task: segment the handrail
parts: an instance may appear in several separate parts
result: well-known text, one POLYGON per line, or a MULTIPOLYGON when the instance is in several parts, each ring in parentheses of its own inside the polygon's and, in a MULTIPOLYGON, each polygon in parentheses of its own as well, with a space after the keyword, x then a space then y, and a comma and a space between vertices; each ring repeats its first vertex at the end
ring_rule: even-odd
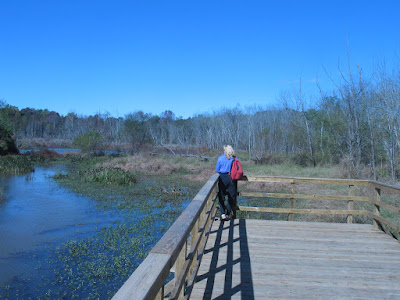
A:
POLYGON ((384 218, 379 214, 382 207, 400 216, 400 208, 384 202, 381 199, 381 190, 387 190, 400 195, 400 188, 395 186, 370 180, 346 179, 313 178, 293 177, 259 176, 257 177, 251 176, 244 176, 241 181, 256 182, 278 182, 291 184, 291 193, 277 193, 255 192, 241 192, 240 195, 244 197, 249 197, 290 199, 290 208, 274 208, 238 206, 239 211, 258 212, 287 213, 289 221, 293 220, 293 214, 340 214, 347 215, 347 223, 353 223, 353 215, 365 215, 372 218, 374 226, 379 228, 389 234, 395 237, 383 224, 392 228, 400 237, 400 226, 384 218), (349 192, 347 196, 329 195, 303 194, 295 193, 297 183, 316 184, 328 184, 349 185, 349 192), (348 201, 348 210, 319 209, 304 209, 294 208, 294 199, 322 199, 334 201, 348 201), (375 198, 364 196, 355 196, 354 186, 363 186, 375 188, 375 198), (362 210, 354 209, 354 201, 359 201, 368 202, 374 205, 374 211, 362 210))
POLYGON ((187 281, 188 285, 193 284, 201 258, 216 211, 216 201, 218 174, 214 174, 202 188, 188 206, 154 247, 145 259, 117 292, 112 299, 152 299, 156 298, 163 299, 165 295, 170 294, 169 299, 177 299, 183 296, 184 290, 183 286, 187 281), (173 281, 166 285, 166 280, 174 266, 175 275, 173 281))
MULTIPOLYGON (((113 297, 112 300, 129 299, 163 299, 167 296, 171 299, 181 299, 187 297, 194 282, 211 227, 216 214, 216 202, 218 174, 214 174, 201 189, 188 206, 154 247, 145 259, 113 297), (171 272, 175 273, 171 282, 165 283, 171 272)), ((364 215, 372 218, 374 226, 383 230, 387 233, 392 234, 383 224, 390 227, 400 234, 400 226, 386 219, 380 215, 380 208, 382 207, 400 215, 400 208, 383 202, 381 198, 381 190, 386 189, 400 194, 400 188, 370 180, 312 178, 290 177, 275 177, 269 176, 259 177, 246 176, 240 181, 275 182, 291 183, 291 193, 240 192, 240 196, 257 197, 264 197, 286 199, 290 201, 290 208, 253 207, 239 206, 240 211, 287 213, 289 220, 293 220, 293 214, 342 214, 347 215, 347 223, 353 223, 353 215, 364 215), (340 184, 349 186, 349 192, 347 196, 306 194, 295 193, 297 183, 316 184, 340 184), (334 201, 348 201, 348 210, 294 208, 295 199, 324 199, 334 201), (364 196, 356 196, 354 186, 368 186, 375 189, 375 198, 364 196), (354 209, 354 201, 368 202, 374 204, 374 212, 354 209)))

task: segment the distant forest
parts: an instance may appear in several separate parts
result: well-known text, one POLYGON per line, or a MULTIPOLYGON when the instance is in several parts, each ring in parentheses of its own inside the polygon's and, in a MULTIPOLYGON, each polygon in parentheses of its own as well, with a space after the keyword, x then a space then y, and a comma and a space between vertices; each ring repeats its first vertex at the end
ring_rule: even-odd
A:
POLYGON ((389 176, 394 180, 399 176, 400 130, 400 71, 396 70, 390 73, 383 71, 376 72, 372 78, 365 79, 360 68, 357 74, 342 74, 342 80, 330 94, 321 90, 318 97, 305 96, 299 83, 298 89, 284 92, 278 97, 276 106, 268 108, 252 107, 237 107, 222 109, 216 112, 194 116, 187 119, 176 118, 172 111, 166 111, 160 115, 153 115, 140 111, 133 112, 122 118, 115 118, 108 114, 97 114, 93 116, 80 116, 74 113, 63 116, 53 111, 33 109, 29 108, 19 109, 4 102, 0 103, 0 113, 3 123, 7 123, 20 146, 28 141, 39 140, 68 145, 78 141, 85 142, 85 138, 96 141, 96 147, 106 149, 127 149, 133 154, 158 146, 171 149, 172 145, 185 149, 203 148, 220 150, 224 144, 231 144, 235 149, 247 151, 251 159, 257 162, 273 163, 274 160, 297 159, 301 165, 317 165, 341 163, 346 167, 349 177, 369 177, 375 179, 381 175, 389 176))

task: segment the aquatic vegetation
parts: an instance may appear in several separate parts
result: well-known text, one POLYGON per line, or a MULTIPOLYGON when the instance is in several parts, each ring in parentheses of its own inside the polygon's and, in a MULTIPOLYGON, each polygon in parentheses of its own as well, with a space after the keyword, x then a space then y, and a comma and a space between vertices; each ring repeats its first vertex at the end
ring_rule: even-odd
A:
POLYGON ((68 176, 69 175, 61 172, 58 172, 54 174, 53 177, 54 179, 58 179, 58 180, 67 178, 68 176))
POLYGON ((0 174, 21 174, 28 173, 34 171, 33 163, 30 157, 21 155, 8 155, 4 156, 0 156, 0 174))
POLYGON ((51 294, 56 298, 82 298, 87 299, 110 298, 146 256, 151 249, 173 221, 168 214, 154 214, 143 215, 137 219, 123 217, 124 220, 110 227, 104 226, 93 236, 78 240, 72 240, 65 243, 55 250, 47 263, 60 266, 54 269, 54 276, 55 280, 52 284, 51 294))
POLYGON ((78 175, 80 176, 83 181, 90 182, 94 182, 102 184, 130 185, 131 185, 137 182, 136 176, 130 172, 124 171, 118 168, 107 168, 101 167, 99 168, 93 169, 85 171, 82 170, 78 171, 78 175))

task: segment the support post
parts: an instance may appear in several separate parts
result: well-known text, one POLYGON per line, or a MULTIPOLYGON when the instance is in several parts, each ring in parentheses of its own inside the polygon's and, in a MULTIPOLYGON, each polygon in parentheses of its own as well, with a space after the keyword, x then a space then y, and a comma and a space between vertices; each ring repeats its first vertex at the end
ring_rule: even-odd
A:
MULTIPOLYGON (((376 187, 375 189, 376 199, 377 202, 381 202, 381 189, 376 187)), ((374 204, 374 211, 373 211, 375 215, 380 216, 380 205, 374 204)), ((373 227, 378 228, 379 228, 379 226, 378 222, 374 219, 373 220, 373 227)))
MULTIPOLYGON (((175 285, 177 285, 180 283, 176 281, 180 276, 180 275, 183 271, 183 267, 185 263, 187 255, 187 243, 186 241, 182 248, 180 253, 177 258, 175 264, 175 285)), ((186 286, 186 284, 184 283, 180 292, 178 298, 179 299, 183 298, 186 286)))
MULTIPOLYGON (((291 194, 294 195, 295 193, 295 188, 296 184, 297 183, 293 182, 291 184, 291 194)), ((294 199, 293 197, 289 199, 290 203, 290 209, 294 209, 294 199)), ((294 216, 293 213, 289 213, 288 217, 288 221, 292 221, 294 220, 294 216)))
MULTIPOLYGON (((202 224, 204 216, 206 210, 208 210, 207 204, 201 213, 193 228, 191 233, 191 237, 190 248, 196 243, 199 237, 200 221, 202 224)), ((198 250, 197 248, 194 254, 193 252, 193 256, 194 256, 190 267, 188 275, 188 278, 191 278, 198 261, 198 250)))
MULTIPOLYGON (((353 185, 349 185, 349 196, 355 196, 355 186, 353 185)), ((353 200, 349 200, 348 203, 348 210, 353 210, 354 208, 354 202, 353 200)), ((349 214, 348 216, 347 214, 347 222, 348 224, 352 224, 353 222, 353 215, 349 214)))
POLYGON ((156 299, 159 300, 163 300, 164 298, 164 290, 165 286, 163 285, 160 290, 156 296, 155 300, 156 299))
POLYGON ((232 208, 232 218, 235 219, 236 217, 238 205, 237 204, 238 188, 237 189, 238 185, 238 180, 234 180, 235 190, 236 192, 234 198, 234 204, 232 208))

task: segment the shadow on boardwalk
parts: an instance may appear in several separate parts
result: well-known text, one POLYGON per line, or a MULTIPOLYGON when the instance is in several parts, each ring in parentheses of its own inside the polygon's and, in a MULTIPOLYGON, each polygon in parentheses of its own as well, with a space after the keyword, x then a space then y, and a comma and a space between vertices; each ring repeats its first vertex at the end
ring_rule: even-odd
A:
POLYGON ((216 234, 215 241, 211 248, 206 249, 204 255, 212 253, 210 267, 208 272, 198 276, 196 280, 196 283, 205 282, 205 290, 202 299, 212 299, 213 296, 213 291, 218 290, 215 287, 216 279, 219 283, 222 278, 224 281, 223 290, 221 295, 214 297, 213 299, 229 299, 235 295, 240 295, 244 299, 254 299, 254 295, 250 256, 248 244, 246 225, 246 220, 240 219, 236 225, 234 220, 227 222, 220 222, 217 230, 211 232, 210 234, 216 234), (236 285, 234 279, 234 269, 239 271, 240 274, 235 274, 235 277, 239 275, 240 281, 236 285), (239 249, 238 256, 234 256, 235 249, 239 249), (228 237, 227 241, 222 239, 223 234, 228 237), (223 265, 219 263, 224 262, 223 265))
POLYGON ((273 221, 269 220, 236 220, 228 222, 214 222, 200 266, 197 279, 189 299, 300 299, 400 299, 400 245, 397 240, 368 224, 346 224, 273 221))

